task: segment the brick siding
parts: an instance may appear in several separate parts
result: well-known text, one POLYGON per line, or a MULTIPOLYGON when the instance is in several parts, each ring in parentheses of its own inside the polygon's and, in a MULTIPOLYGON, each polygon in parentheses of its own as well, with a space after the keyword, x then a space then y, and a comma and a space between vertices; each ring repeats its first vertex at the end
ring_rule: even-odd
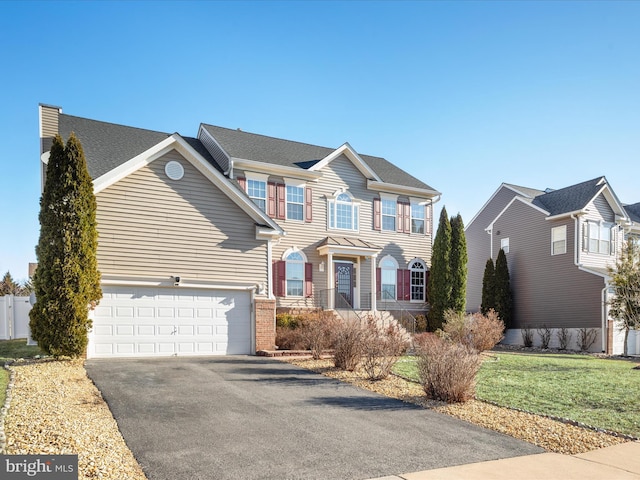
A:
POLYGON ((263 299, 255 299, 255 306, 256 339, 256 351, 265 350, 275 350, 275 345, 276 332, 275 327, 275 320, 276 304, 275 300, 263 299))

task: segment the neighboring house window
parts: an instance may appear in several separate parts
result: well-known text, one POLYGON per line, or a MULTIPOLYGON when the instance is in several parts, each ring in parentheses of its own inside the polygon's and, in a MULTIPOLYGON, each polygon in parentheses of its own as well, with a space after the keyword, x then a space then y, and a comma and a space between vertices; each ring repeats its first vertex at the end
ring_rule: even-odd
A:
POLYGON ((411 233, 424 234, 425 232, 425 206, 418 204, 411 204, 411 233))
POLYGON ((249 179, 247 179, 247 193, 252 200, 262 211, 266 211, 266 182, 264 181, 249 179))
POLYGON ((398 263, 392 256, 385 256, 380 262, 381 276, 380 274, 381 288, 380 290, 382 299, 396 299, 397 283, 397 275, 398 263))
POLYGON ((500 242, 501 249, 503 250, 505 254, 508 254, 509 252, 509 239, 508 237, 506 238, 502 238, 500 242))
POLYGON ((551 231, 552 255, 566 254, 567 248, 566 225, 562 225, 564 226, 553 227, 551 231))
POLYGON ((330 199, 328 203, 329 215, 329 228, 336 229, 358 231, 358 226, 359 206, 348 193, 343 192, 336 195, 335 199, 330 199))
POLYGON ((295 251, 286 256, 286 296, 303 296, 304 278, 304 266, 305 262, 303 257, 300 252, 295 251))
POLYGON ((597 253, 609 255, 615 253, 614 230, 614 226, 609 223, 599 223, 590 221, 583 224, 583 249, 591 253, 597 253))
POLYGON ((286 188, 286 218, 292 220, 304 220, 304 187, 287 185, 286 188))
POLYGON ((396 231, 396 201, 382 198, 381 203, 382 227, 382 230, 387 231, 396 231))
POLYGON ((278 297, 283 297, 288 296, 299 297, 303 296, 310 297, 312 294, 312 264, 307 262, 305 254, 295 247, 284 252, 281 261, 274 262, 273 267, 273 292, 278 297))
POLYGON ((427 269, 425 263, 419 259, 414 259, 409 265, 409 269, 411 278, 410 282, 411 288, 411 301, 418 302, 425 302, 425 291, 427 276, 427 269))

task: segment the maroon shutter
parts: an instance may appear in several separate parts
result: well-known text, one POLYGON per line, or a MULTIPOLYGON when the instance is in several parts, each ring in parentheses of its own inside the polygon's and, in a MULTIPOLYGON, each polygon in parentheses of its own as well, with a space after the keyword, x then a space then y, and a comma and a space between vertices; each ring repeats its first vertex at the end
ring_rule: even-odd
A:
POLYGON ((246 192, 246 178, 244 177, 237 177, 237 181, 241 189, 246 192))
POLYGON ((284 297, 286 290, 286 261, 276 261, 273 265, 273 283, 274 295, 278 297, 284 297))
POLYGON ((311 297, 313 293, 312 286, 312 278, 313 264, 311 263, 305 263, 305 296, 307 297, 311 297))
POLYGON ((381 202, 380 198, 374 198, 373 202, 374 212, 374 230, 381 230, 381 202))
POLYGON ((278 183, 276 185, 277 207, 277 219, 285 219, 286 199, 286 192, 284 184, 278 183))
POLYGON ((269 217, 276 218, 276 186, 274 182, 268 182, 267 187, 267 213, 269 217))
POLYGON ((380 268, 376 268, 376 294, 379 296, 381 293, 381 270, 380 268))
POLYGON ((411 221, 410 204, 408 203, 403 203, 404 217, 404 233, 408 233, 407 234, 411 233, 411 221))
POLYGON ((403 300, 408 301, 411 299, 411 271, 409 270, 402 270, 403 274, 403 300))
POLYGON ((396 283, 397 293, 397 300, 403 300, 404 294, 404 285, 403 281, 404 279, 403 270, 398 268, 397 273, 397 279, 396 283))
POLYGON ((305 222, 312 222, 312 205, 313 193, 311 188, 309 187, 305 187, 305 222))

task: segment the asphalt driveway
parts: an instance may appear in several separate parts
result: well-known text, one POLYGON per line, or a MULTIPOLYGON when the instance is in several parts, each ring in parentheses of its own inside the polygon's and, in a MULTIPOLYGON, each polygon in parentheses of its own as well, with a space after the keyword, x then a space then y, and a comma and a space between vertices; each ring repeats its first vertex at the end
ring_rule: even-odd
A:
POLYGON ((178 357, 158 359, 96 359, 87 361, 86 370, 101 391, 113 413, 128 445, 150 480, 259 479, 363 479, 542 452, 542 450, 530 444, 415 406, 368 392, 276 360, 245 356, 226 357, 178 357))

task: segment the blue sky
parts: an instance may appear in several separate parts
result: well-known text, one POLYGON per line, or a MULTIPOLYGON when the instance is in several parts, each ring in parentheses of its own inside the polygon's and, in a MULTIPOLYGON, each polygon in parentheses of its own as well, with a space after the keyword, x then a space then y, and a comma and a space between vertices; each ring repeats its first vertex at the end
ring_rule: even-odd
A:
POLYGON ((335 148, 347 141, 360 153, 383 156, 444 194, 441 201, 451 215, 460 212, 467 224, 502 181, 538 188, 560 188, 605 174, 623 203, 640 202, 640 2, 591 1, 487 2, 365 2, 28 2, 0 2, 0 50, 2 58, 0 129, 4 146, 0 159, 0 192, 4 200, 0 256, 0 275, 9 269, 15 278, 26 279, 28 262, 36 261, 34 248, 38 240, 39 180, 38 103, 61 106, 64 113, 139 127, 194 136, 201 122, 335 148))

